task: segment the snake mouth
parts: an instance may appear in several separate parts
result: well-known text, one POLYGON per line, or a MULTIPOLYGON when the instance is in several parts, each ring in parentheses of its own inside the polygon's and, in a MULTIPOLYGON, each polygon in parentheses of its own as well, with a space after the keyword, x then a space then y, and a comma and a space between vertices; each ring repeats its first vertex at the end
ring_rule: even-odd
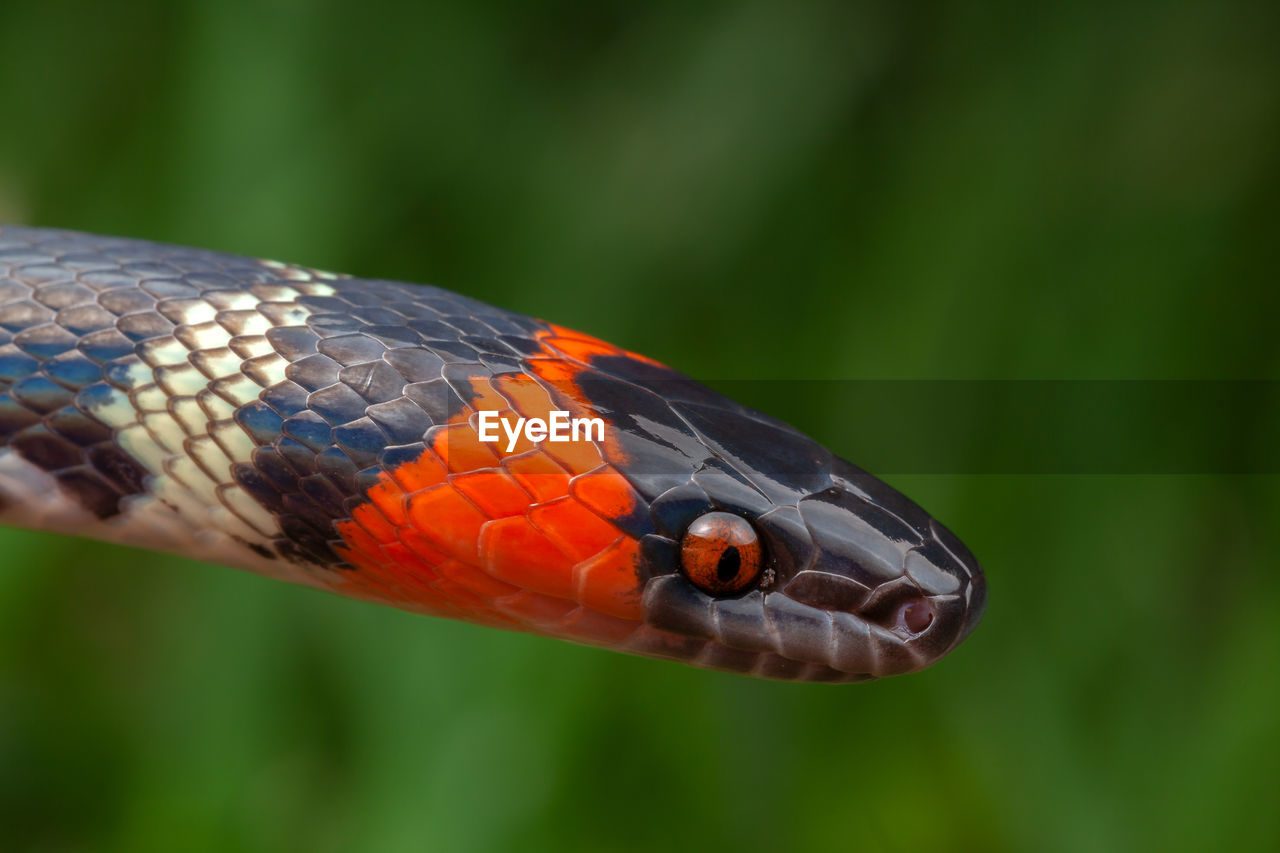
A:
MULTIPOLYGON (((646 587, 644 602, 651 626, 701 644, 679 644, 670 651, 696 665, 775 678, 822 681, 861 681, 924 670, 954 647, 970 621, 964 596, 957 594, 920 595, 911 582, 885 585, 856 609, 831 609, 812 599, 815 571, 799 574, 784 591, 753 591, 737 598, 717 599, 692 587, 685 579, 675 574, 653 579, 646 587)), ((642 635, 640 639, 646 653, 661 653, 663 640, 642 635)))

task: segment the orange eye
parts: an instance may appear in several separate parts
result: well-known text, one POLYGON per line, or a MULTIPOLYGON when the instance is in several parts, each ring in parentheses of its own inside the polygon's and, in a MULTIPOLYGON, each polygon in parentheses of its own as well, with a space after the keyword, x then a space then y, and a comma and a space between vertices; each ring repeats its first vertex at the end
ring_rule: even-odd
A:
POLYGON ((701 590, 711 595, 740 592, 759 576, 763 564, 761 543, 753 526, 745 518, 725 512, 711 512, 696 518, 686 531, 681 544, 681 559, 683 571, 692 583, 701 590))

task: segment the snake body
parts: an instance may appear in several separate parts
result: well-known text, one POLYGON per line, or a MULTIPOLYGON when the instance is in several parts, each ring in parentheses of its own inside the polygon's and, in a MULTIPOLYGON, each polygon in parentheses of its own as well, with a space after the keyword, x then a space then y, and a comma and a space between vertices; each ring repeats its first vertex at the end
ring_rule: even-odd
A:
POLYGON ((780 421, 752 411, 650 359, 573 331, 429 286, 355 278, 209 251, 48 229, 0 226, 0 523, 172 551, 395 607, 768 678, 852 682, 921 669, 950 651, 975 627, 985 605, 985 582, 975 559, 958 539, 908 499, 780 421), (478 418, 483 413, 552 420, 556 411, 604 422, 604 433, 558 443, 527 432, 511 442, 485 440, 478 418))

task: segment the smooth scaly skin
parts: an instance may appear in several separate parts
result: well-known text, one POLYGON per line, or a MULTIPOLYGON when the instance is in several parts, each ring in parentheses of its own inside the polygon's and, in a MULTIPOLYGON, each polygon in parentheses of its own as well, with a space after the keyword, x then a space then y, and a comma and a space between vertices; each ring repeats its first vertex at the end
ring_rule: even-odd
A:
POLYGON ((0 522, 184 553, 393 606, 765 677, 799 680, 854 681, 922 669, 948 652, 976 625, 985 603, 985 583, 975 560, 958 540, 908 499, 774 419, 746 409, 651 360, 565 329, 430 287, 347 278, 287 265, 140 241, 9 226, 0 228, 0 522), (709 596, 681 573, 680 538, 693 519, 715 509, 749 518, 762 539, 768 565, 757 583, 738 595, 709 596), (556 409, 607 421, 604 441, 488 443, 477 440, 477 411, 544 417, 556 409), (914 631, 904 608, 922 600, 932 605, 933 622, 914 631))

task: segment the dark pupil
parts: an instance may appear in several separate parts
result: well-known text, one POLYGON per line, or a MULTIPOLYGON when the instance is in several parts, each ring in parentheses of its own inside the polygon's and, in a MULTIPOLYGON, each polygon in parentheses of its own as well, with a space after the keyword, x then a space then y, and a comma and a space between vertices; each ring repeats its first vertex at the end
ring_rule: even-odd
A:
POLYGON ((730 545, 722 554, 717 565, 717 577, 723 583, 728 583, 736 578, 740 570, 741 560, 738 548, 730 545))

